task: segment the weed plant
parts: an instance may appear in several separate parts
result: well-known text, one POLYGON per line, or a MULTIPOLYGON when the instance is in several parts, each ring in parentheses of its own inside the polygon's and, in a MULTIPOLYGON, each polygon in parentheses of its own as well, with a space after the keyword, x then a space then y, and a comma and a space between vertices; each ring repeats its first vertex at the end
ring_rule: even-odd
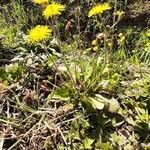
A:
MULTIPOLYGON (((150 31, 148 26, 142 30, 135 30, 131 27, 119 28, 119 24, 126 16, 127 2, 121 7, 123 2, 119 0, 103 2, 104 1, 97 2, 90 0, 86 2, 87 8, 86 7, 87 14, 84 14, 85 3, 81 3, 73 1, 67 2, 42 0, 32 0, 33 8, 37 7, 39 16, 35 16, 37 18, 42 18, 40 23, 32 19, 30 28, 24 30, 24 27, 28 27, 29 19, 22 1, 12 1, 8 4, 4 6, 0 15, 0 34, 2 38, 0 42, 2 48, 12 49, 15 54, 9 61, 9 63, 1 65, 0 72, 0 149, 44 149, 49 150, 53 149, 64 150, 97 150, 101 149, 106 150, 117 149, 119 150, 150 149, 150 117, 149 113, 150 109, 150 70, 149 66, 150 46, 150 31), (69 19, 65 21, 65 13, 70 5, 70 3, 75 3, 69 19), (85 18, 83 16, 87 17, 88 27, 83 30, 82 24, 85 18), (62 39, 62 35, 65 35, 65 39, 62 39), (85 35, 91 35, 85 39, 85 35)), ((0 49, 0 55, 7 52, 0 49)), ((30 17, 34 18, 34 13, 30 17)))

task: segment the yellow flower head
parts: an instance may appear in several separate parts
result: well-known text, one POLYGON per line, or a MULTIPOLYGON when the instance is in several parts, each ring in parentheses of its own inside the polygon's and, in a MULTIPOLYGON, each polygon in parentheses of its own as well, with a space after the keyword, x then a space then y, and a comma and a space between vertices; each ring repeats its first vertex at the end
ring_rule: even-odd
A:
POLYGON ((38 4, 47 3, 50 1, 46 0, 33 0, 33 2, 38 4))
POLYGON ((37 25, 37 26, 29 31, 28 40, 30 42, 39 42, 46 39, 50 36, 52 31, 49 27, 45 25, 46 26, 42 25, 37 25))
POLYGON ((93 16, 94 15, 100 14, 107 10, 111 9, 110 5, 107 3, 103 3, 105 4, 102 4, 95 6, 89 11, 88 16, 89 17, 93 16))
POLYGON ((51 3, 53 4, 49 4, 43 12, 44 17, 47 19, 54 17, 52 16, 60 15, 61 14, 61 10, 62 12, 65 8, 65 6, 57 3, 51 3))

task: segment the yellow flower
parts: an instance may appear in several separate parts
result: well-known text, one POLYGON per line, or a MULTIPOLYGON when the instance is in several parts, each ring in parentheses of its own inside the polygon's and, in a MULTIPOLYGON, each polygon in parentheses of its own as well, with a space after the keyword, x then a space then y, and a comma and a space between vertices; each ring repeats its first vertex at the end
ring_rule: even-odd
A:
POLYGON ((57 3, 51 3, 53 4, 49 4, 43 12, 44 17, 47 19, 54 17, 52 16, 60 15, 61 14, 61 10, 62 12, 65 8, 65 6, 57 3))
POLYGON ((105 4, 101 4, 93 7, 89 12, 88 17, 92 17, 91 16, 103 13, 106 9, 107 10, 111 9, 110 5, 107 3, 103 3, 105 4))
POLYGON ((45 25, 46 26, 42 25, 37 25, 37 26, 29 31, 28 40, 30 42, 38 42, 46 39, 50 36, 52 31, 49 27, 45 25))
POLYGON ((33 0, 33 2, 38 4, 47 3, 50 1, 46 0, 33 0))

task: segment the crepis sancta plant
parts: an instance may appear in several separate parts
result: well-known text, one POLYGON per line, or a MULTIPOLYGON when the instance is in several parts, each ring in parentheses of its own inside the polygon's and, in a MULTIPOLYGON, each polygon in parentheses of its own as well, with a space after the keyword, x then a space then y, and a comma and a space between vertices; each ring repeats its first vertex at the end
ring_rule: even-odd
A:
POLYGON ((150 98, 149 94, 150 88, 149 61, 150 33, 148 27, 144 28, 140 28, 131 23, 129 26, 122 24, 122 19, 126 19, 127 12, 126 7, 127 3, 119 0, 99 1, 87 0, 89 1, 80 1, 73 0, 69 1, 33 0, 29 1, 24 4, 23 0, 17 0, 6 7, 2 1, 2 8, 6 8, 0 11, 0 63, 0 94, 0 132, 1 136, 0 145, 0 149, 39 149, 77 150, 92 150, 105 149, 109 150, 118 149, 124 150, 145 149, 149 148, 149 114, 150 98), (14 31, 22 31, 19 36, 14 34, 15 46, 11 49, 4 44, 3 40, 8 40, 3 29, 8 30, 13 27, 9 35, 14 31), (29 8, 33 8, 30 14, 27 18, 23 17, 29 8), (18 15, 23 9, 19 8, 24 8, 23 15, 18 15), (25 24, 20 26, 21 22, 25 24), (21 2, 22 6, 18 7, 21 2), (25 29, 30 26, 29 30, 25 29), (60 48, 58 52, 56 48, 60 48), (3 35, 1 39, 1 32, 3 35), (85 38, 86 34, 88 38, 85 38))

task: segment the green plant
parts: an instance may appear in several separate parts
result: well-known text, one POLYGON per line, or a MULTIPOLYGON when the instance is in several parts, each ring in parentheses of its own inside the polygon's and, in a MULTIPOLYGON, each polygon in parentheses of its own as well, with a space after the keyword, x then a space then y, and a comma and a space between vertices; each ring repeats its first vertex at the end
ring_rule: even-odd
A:
MULTIPOLYGON (((63 0, 63 5, 45 0, 34 0, 31 6, 33 8, 30 19, 26 13, 27 6, 23 5, 23 1, 12 1, 4 7, 1 17, 1 24, 2 28, 1 32, 5 37, 9 37, 7 41, 2 39, 2 44, 15 53, 6 65, 4 62, 0 68, 0 133, 1 137, 0 144, 0 149, 35 149, 86 150, 98 149, 108 150, 119 149, 123 150, 138 149, 143 149, 149 147, 149 142, 150 138, 149 133, 149 126, 150 90, 149 59, 148 55, 149 45, 149 30, 136 29, 132 27, 118 26, 126 14, 128 3, 117 0, 114 1, 110 0, 103 4, 103 1, 85 1, 80 3, 74 0, 67 2, 63 0), (65 35, 64 31, 67 13, 71 14, 71 30, 67 40, 62 39, 62 34, 65 35), (90 37, 86 40, 82 37, 85 32, 89 32, 92 39, 90 37), (84 31, 84 22, 88 22, 89 27, 84 31), (8 22, 12 19, 10 27, 8 29, 8 22), (75 11, 69 11, 73 7, 75 11), (33 15, 37 9, 37 15, 33 15), (7 13, 14 10, 12 14, 7 13), (9 9, 5 9, 11 6, 13 7, 9 9), (27 30, 24 28, 30 28, 31 30, 27 30), (34 28, 36 24, 40 25, 34 28), (55 7, 55 11, 51 10, 55 7), (36 18, 40 18, 37 22, 36 18)), ((0 52, 8 59, 5 52, 0 52)))

